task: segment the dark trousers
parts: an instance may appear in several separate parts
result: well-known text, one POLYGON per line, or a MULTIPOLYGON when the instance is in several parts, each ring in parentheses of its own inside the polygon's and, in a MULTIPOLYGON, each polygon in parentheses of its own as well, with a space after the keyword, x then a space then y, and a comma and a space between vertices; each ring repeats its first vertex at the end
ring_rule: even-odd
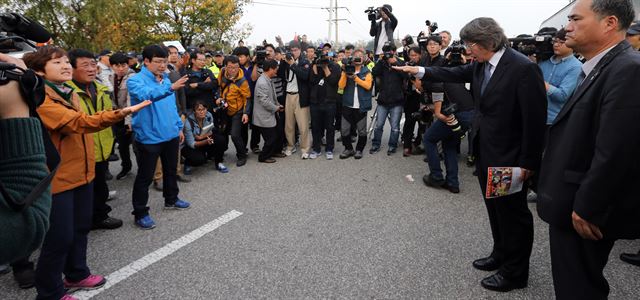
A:
POLYGON ((352 132, 354 128, 357 130, 358 140, 357 138, 356 151, 363 151, 366 145, 367 137, 367 130, 366 126, 367 118, 367 112, 362 112, 358 109, 343 106, 341 134, 342 138, 342 143, 346 150, 353 150, 352 139, 352 132))
POLYGON ((122 170, 129 170, 132 168, 132 164, 130 151, 130 147, 133 140, 132 136, 132 132, 127 132, 126 127, 123 120, 122 122, 117 123, 113 126, 118 144, 118 149, 121 161, 122 170))
POLYGON ((326 135, 326 152, 333 152, 335 141, 335 130, 333 124, 335 117, 335 103, 325 103, 319 104, 311 104, 310 107, 312 134, 312 141, 313 139, 312 148, 314 152, 321 153, 322 137, 326 135))
POLYGON ((553 279, 556 299, 560 300, 567 299, 607 299, 609 292, 609 285, 603 274, 603 270, 607 263, 610 252, 614 244, 614 240, 604 240, 596 241, 588 240, 581 238, 573 228, 567 228, 550 225, 549 230, 551 257, 553 279))
POLYGON ((277 137, 277 127, 260 127, 253 125, 253 128, 262 135, 262 137, 265 141, 262 149, 258 157, 259 161, 263 161, 269 158, 273 155, 277 137))
POLYGON ((135 142, 138 153, 137 155, 138 161, 138 171, 134 183, 132 195, 133 210, 132 214, 134 215, 136 220, 144 217, 148 215, 149 207, 147 206, 149 195, 149 186, 153 180, 158 157, 160 157, 162 166, 163 180, 163 196, 165 200, 165 204, 174 204, 177 200, 179 191, 177 183, 177 168, 178 160, 179 138, 175 138, 169 141, 157 144, 143 144, 139 142, 135 142))
MULTIPOLYGON (((502 263, 498 273, 507 278, 515 280, 528 280, 529 262, 533 241, 533 217, 528 207, 526 198, 527 190, 526 184, 522 191, 508 196, 484 200, 485 205, 488 213, 493 240, 493 249, 490 256, 502 263)), ((488 164, 483 161, 481 155, 477 164, 478 177, 484 197, 486 190, 487 170, 488 164)))
POLYGON ((250 143, 250 148, 253 149, 259 148, 260 138, 260 128, 259 130, 256 125, 255 127, 252 123, 250 126, 251 128, 250 143))
POLYGON ((90 275, 90 271, 86 263, 87 243, 87 235, 91 228, 93 199, 93 182, 71 190, 52 195, 50 219, 50 226, 45 238, 38 261, 36 271, 36 287, 38 294, 37 299, 60 299, 65 293, 61 277, 63 273, 68 281, 79 282, 90 275))
POLYGON ((227 123, 226 134, 231 136, 231 140, 236 148, 236 155, 238 159, 242 158, 246 158, 247 154, 246 144, 247 136, 246 129, 247 131, 247 124, 242 124, 242 112, 238 112, 232 116, 225 115, 227 119, 227 123))
POLYGON ((228 143, 227 139, 225 135, 216 133, 213 136, 214 143, 203 147, 199 147, 195 149, 186 146, 180 151, 185 158, 185 164, 191 166, 199 166, 205 164, 207 161, 207 159, 213 159, 216 165, 222 162, 224 153, 228 147, 228 143))
POLYGON ((277 122, 276 129, 276 138, 273 150, 273 153, 279 153, 283 152, 285 145, 286 140, 285 135, 285 113, 283 112, 276 112, 276 118, 277 122))
POLYGON ((29 254, 25 256, 10 263, 10 265, 12 268, 14 274, 17 273, 27 270, 32 270, 34 266, 34 263, 29 260, 30 257, 32 253, 29 253, 29 254))
POLYGON ((342 114, 342 95, 340 94, 338 94, 338 98, 335 107, 335 120, 334 127, 337 131, 338 130, 341 128, 342 114))
POLYGON ((108 218, 108 214, 112 209, 106 202, 108 199, 109 192, 109 188, 106 179, 106 174, 108 170, 109 161, 104 161, 100 162, 95 162, 95 175, 93 193, 94 194, 93 201, 93 222, 95 223, 100 222, 108 218))
POLYGON ((412 144, 417 146, 422 143, 422 137, 426 129, 426 124, 424 124, 415 119, 411 115, 414 113, 419 111, 420 105, 417 99, 412 99, 408 98, 404 106, 405 118, 405 122, 402 131, 403 148, 407 149, 411 149, 412 144), (414 130, 417 123, 418 125, 418 131, 417 135, 414 141, 414 130))

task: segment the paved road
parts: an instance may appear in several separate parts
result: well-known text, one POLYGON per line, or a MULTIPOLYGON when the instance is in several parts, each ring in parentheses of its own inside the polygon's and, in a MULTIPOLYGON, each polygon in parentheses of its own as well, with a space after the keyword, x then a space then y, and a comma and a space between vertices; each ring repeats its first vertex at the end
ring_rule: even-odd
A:
MULTIPOLYGON (((299 156, 281 159, 274 165, 259 164, 254 154, 245 167, 236 168, 233 147, 226 156, 231 173, 221 174, 213 170, 212 164, 194 170, 193 182, 180 185, 182 197, 192 202, 193 208, 186 211, 162 211, 162 193, 151 190, 151 214, 159 225, 154 230, 144 231, 134 228, 130 201, 133 176, 109 184, 118 191, 120 198, 109 203, 115 208, 112 215, 126 220, 123 228, 113 231, 95 231, 90 234, 89 263, 94 273, 110 274, 227 213, 236 209, 241 215, 164 258, 96 295, 93 299, 291 299, 314 298, 381 299, 553 299, 546 224, 535 217, 535 237, 528 288, 504 294, 487 291, 480 287, 479 280, 491 274, 471 268, 471 260, 487 255, 490 249, 490 232, 477 181, 461 161, 461 194, 453 195, 446 191, 427 188, 420 182, 426 166, 421 157, 403 158, 400 152, 388 158, 385 148, 376 155, 366 155, 362 160, 326 160, 322 158, 303 162, 299 156), (404 177, 410 173, 416 182, 410 182, 404 177)), ((619 241, 613 251, 605 274, 611 283, 611 299, 640 299, 640 268, 627 265, 616 259, 621 251, 636 251, 640 246, 638 241, 619 241)), ((0 299, 32 299, 36 292, 19 290, 9 275, 0 277, 0 299)), ((120 170, 119 163, 112 163, 111 170, 115 175, 120 170)), ((336 154, 343 150, 338 144, 336 154)))

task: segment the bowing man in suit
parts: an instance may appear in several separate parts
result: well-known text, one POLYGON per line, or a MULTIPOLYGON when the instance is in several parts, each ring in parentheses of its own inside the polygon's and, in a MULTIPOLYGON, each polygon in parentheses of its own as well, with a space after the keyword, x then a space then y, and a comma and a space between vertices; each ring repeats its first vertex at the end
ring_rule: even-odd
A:
POLYGON ((640 115, 640 56, 625 39, 625 33, 635 15, 632 1, 578 0, 569 16, 566 45, 586 57, 576 90, 560 112, 549 130, 549 139, 542 164, 538 189, 538 212, 540 217, 549 224, 549 235, 554 286, 557 299, 606 299, 610 288, 602 273, 616 239, 634 239, 640 237, 640 201, 637 194, 640 178, 637 172, 640 167, 640 123, 638 119, 640 115))
MULTIPOLYGON (((547 102, 543 77, 539 67, 523 55, 508 47, 508 41, 501 27, 492 18, 476 18, 462 28, 460 35, 475 58, 473 63, 452 68, 440 67, 399 67, 396 68, 413 74, 424 81, 448 82, 471 82, 475 111, 470 141, 477 150, 477 158, 476 165, 479 181, 484 197, 486 190, 488 167, 519 167, 523 169, 521 179, 526 180, 539 168, 543 148, 547 102)), ((526 184, 520 192, 499 198, 485 199, 493 240, 493 246, 490 256, 473 261, 474 268, 486 271, 498 271, 480 281, 483 287, 491 290, 507 292, 513 289, 526 287, 528 281, 529 261, 533 240, 533 218, 526 202, 526 184)))

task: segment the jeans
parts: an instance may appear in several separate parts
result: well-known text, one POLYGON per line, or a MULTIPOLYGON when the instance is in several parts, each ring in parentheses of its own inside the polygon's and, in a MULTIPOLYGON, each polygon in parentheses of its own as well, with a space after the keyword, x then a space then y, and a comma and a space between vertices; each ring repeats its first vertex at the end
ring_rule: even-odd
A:
POLYGON ((91 274, 87 264, 86 256, 87 252, 87 236, 91 228, 93 199, 93 182, 70 190, 52 195, 50 219, 50 227, 46 235, 37 264, 35 283, 38 295, 36 299, 61 299, 65 292, 61 275, 64 274, 67 280, 77 282, 85 279, 91 274))
POLYGON ((389 139, 389 149, 396 149, 398 145, 398 141, 400 133, 400 121, 402 116, 403 106, 401 105, 388 106, 386 105, 377 105, 377 114, 373 140, 372 141, 372 148, 380 148, 383 131, 383 128, 387 118, 389 115, 390 119, 391 133, 389 139))
POLYGON ((415 112, 420 111, 420 104, 418 101, 417 96, 411 96, 407 98, 404 106, 405 122, 402 131, 403 147, 406 149, 411 149, 412 144, 416 146, 422 144, 422 138, 427 126, 421 122, 415 119, 411 115, 415 112), (418 131, 417 135, 414 141, 414 133, 416 122, 418 125, 418 131))
POLYGON ((148 215, 149 207, 147 206, 149 195, 149 186, 152 182, 158 158, 159 156, 162 164, 163 182, 163 196, 166 204, 172 205, 177 201, 179 191, 177 183, 177 170, 178 160, 179 138, 177 137, 169 141, 157 144, 143 144, 135 141, 138 151, 138 172, 135 180, 132 194, 133 214, 136 220, 140 219, 148 215))
MULTIPOLYGON (((446 123, 436 119, 432 125, 426 131, 423 139, 427 156, 429 169, 431 178, 438 181, 444 180, 438 152, 437 143, 441 141, 444 154, 444 159, 446 171, 446 183, 451 187, 459 187, 458 173, 457 150, 460 140, 459 136, 448 127, 446 123)), ((463 111, 455 114, 456 118, 463 129, 461 130, 466 130, 469 126, 473 117, 473 111, 463 111)))
POLYGON ((313 143, 312 146, 313 151, 320 153, 322 144, 322 137, 326 135, 326 152, 333 152, 335 141, 335 131, 333 124, 335 117, 335 104, 330 102, 329 103, 313 104, 310 105, 311 114, 312 134, 313 143))

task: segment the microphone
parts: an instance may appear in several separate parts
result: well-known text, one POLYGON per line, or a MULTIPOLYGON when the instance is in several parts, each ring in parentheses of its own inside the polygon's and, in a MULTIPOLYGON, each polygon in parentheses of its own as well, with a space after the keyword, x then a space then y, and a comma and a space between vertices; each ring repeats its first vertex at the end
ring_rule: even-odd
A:
POLYGON ((51 38, 51 34, 38 22, 17 13, 0 13, 0 29, 19 35, 24 38, 39 43, 47 43, 51 38))

